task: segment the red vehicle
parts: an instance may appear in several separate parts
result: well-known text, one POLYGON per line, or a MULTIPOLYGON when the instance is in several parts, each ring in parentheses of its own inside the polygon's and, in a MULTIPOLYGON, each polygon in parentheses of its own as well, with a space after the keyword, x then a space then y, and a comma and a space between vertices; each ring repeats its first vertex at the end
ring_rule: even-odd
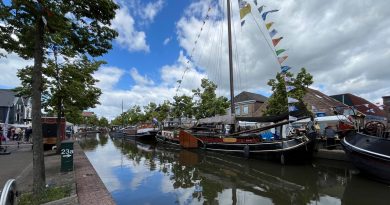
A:
MULTIPOLYGON (((57 117, 42 117, 42 132, 44 148, 50 148, 55 145, 56 145, 57 139, 57 117)), ((66 126, 65 118, 61 118, 60 125, 60 136, 61 140, 65 139, 65 124, 66 126)))

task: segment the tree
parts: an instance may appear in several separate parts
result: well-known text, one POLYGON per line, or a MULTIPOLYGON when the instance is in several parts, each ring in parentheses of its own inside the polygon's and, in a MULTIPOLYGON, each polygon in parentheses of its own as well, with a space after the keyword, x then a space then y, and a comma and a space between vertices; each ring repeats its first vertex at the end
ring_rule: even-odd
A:
POLYGON ((194 98, 198 99, 195 103, 194 112, 196 120, 197 119, 215 116, 216 115, 222 115, 226 114, 226 110, 229 106, 229 103, 227 98, 222 96, 218 97, 217 97, 215 92, 217 88, 217 85, 211 81, 207 79, 202 79, 201 84, 201 86, 202 90, 198 88, 198 89, 192 91, 194 94, 194 98))
POLYGON ((107 119, 105 117, 101 117, 99 120, 98 126, 99 125, 101 127, 108 127, 109 124, 107 119))
POLYGON ((115 10, 119 7, 111 0, 105 0, 89 1, 79 0, 69 1, 43 0, 27 1, 15 0, 8 3, 0 2, 0 39, 0 48, 4 49, 8 52, 14 52, 25 59, 34 59, 34 63, 32 75, 32 118, 34 151, 33 152, 33 192, 35 196, 39 196, 45 186, 45 173, 43 153, 42 127, 41 120, 41 94, 43 89, 42 80, 42 68, 48 53, 48 48, 52 48, 54 45, 58 47, 58 53, 65 58, 72 58, 80 54, 88 54, 92 57, 99 56, 107 52, 111 47, 110 41, 117 36, 117 32, 110 28, 110 22, 115 16, 115 10))
MULTIPOLYGON (((273 92, 272 96, 268 100, 268 104, 267 109, 264 114, 268 116, 273 115, 279 115, 288 112, 288 105, 286 89, 286 83, 284 77, 281 73, 277 73, 276 79, 271 79, 267 82, 273 92)), ((296 78, 293 78, 294 75, 288 71, 285 75, 292 80, 287 84, 296 87, 288 93, 288 96, 296 99, 300 102, 296 103, 299 105, 304 105, 303 98, 306 93, 306 88, 313 83, 313 76, 307 72, 305 68, 301 68, 300 72, 298 73, 296 78)), ((300 109, 306 109, 306 106, 300 106, 300 109)))
POLYGON ((180 96, 174 96, 173 99, 174 100, 171 104, 172 108, 171 112, 173 117, 181 119, 183 117, 191 118, 193 115, 193 108, 194 104, 192 101, 192 97, 184 95, 180 96))
POLYGON ((160 122, 164 120, 165 119, 167 119, 171 108, 170 107, 170 102, 168 101, 164 101, 161 105, 160 103, 156 109, 157 113, 157 120, 160 122))
MULTIPOLYGON (((80 120, 79 116, 83 110, 95 107, 96 104, 99 104, 98 99, 102 91, 94 86, 97 81, 92 75, 99 67, 104 62, 100 61, 90 61, 85 55, 83 58, 70 62, 66 62, 58 66, 53 60, 49 60, 43 70, 43 91, 42 106, 44 107, 45 111, 52 114, 57 113, 58 118, 64 115, 69 122, 76 123, 72 120, 80 120)), ((22 86, 15 89, 20 94, 26 96, 31 96, 31 77, 32 67, 29 66, 18 71, 18 76, 21 80, 22 86)), ((60 132, 57 133, 57 147, 60 147, 60 132)), ((61 149, 57 149, 58 154, 61 149)))

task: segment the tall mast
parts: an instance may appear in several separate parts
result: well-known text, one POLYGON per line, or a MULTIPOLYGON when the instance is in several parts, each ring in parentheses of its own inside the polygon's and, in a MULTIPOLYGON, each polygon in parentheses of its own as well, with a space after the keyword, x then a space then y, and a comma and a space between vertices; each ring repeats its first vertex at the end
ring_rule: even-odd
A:
POLYGON ((228 39, 229 57, 229 66, 230 82, 230 86, 231 110, 231 114, 234 115, 235 113, 234 93, 233 74, 233 67, 232 50, 232 46, 231 27, 231 1, 229 0, 227 0, 227 9, 228 27, 228 39))

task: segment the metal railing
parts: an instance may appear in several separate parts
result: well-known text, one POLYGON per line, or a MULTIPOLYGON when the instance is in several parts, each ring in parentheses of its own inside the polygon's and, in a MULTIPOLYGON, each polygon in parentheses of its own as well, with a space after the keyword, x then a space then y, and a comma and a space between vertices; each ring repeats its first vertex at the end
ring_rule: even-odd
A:
POLYGON ((9 179, 5 184, 3 189, 1 193, 0 201, 0 205, 13 205, 17 204, 17 200, 18 194, 16 186, 16 180, 14 179, 9 179))

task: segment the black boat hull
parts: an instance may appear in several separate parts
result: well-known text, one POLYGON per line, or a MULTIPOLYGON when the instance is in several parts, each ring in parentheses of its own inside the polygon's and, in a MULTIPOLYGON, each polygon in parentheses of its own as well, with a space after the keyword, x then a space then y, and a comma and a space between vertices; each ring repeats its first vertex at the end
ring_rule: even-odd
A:
POLYGON ((203 143, 203 149, 214 151, 221 152, 253 158, 257 158, 269 160, 280 161, 282 164, 287 163, 302 163, 306 162, 312 158, 314 147, 314 141, 306 138, 294 138, 289 140, 277 141, 263 142, 251 144, 224 143, 203 143))
POLYGON ((372 177, 380 181, 385 183, 390 184, 390 140, 388 139, 371 136, 360 133, 355 133, 357 134, 346 136, 341 142, 341 143, 348 157, 355 166, 363 173, 372 177))

